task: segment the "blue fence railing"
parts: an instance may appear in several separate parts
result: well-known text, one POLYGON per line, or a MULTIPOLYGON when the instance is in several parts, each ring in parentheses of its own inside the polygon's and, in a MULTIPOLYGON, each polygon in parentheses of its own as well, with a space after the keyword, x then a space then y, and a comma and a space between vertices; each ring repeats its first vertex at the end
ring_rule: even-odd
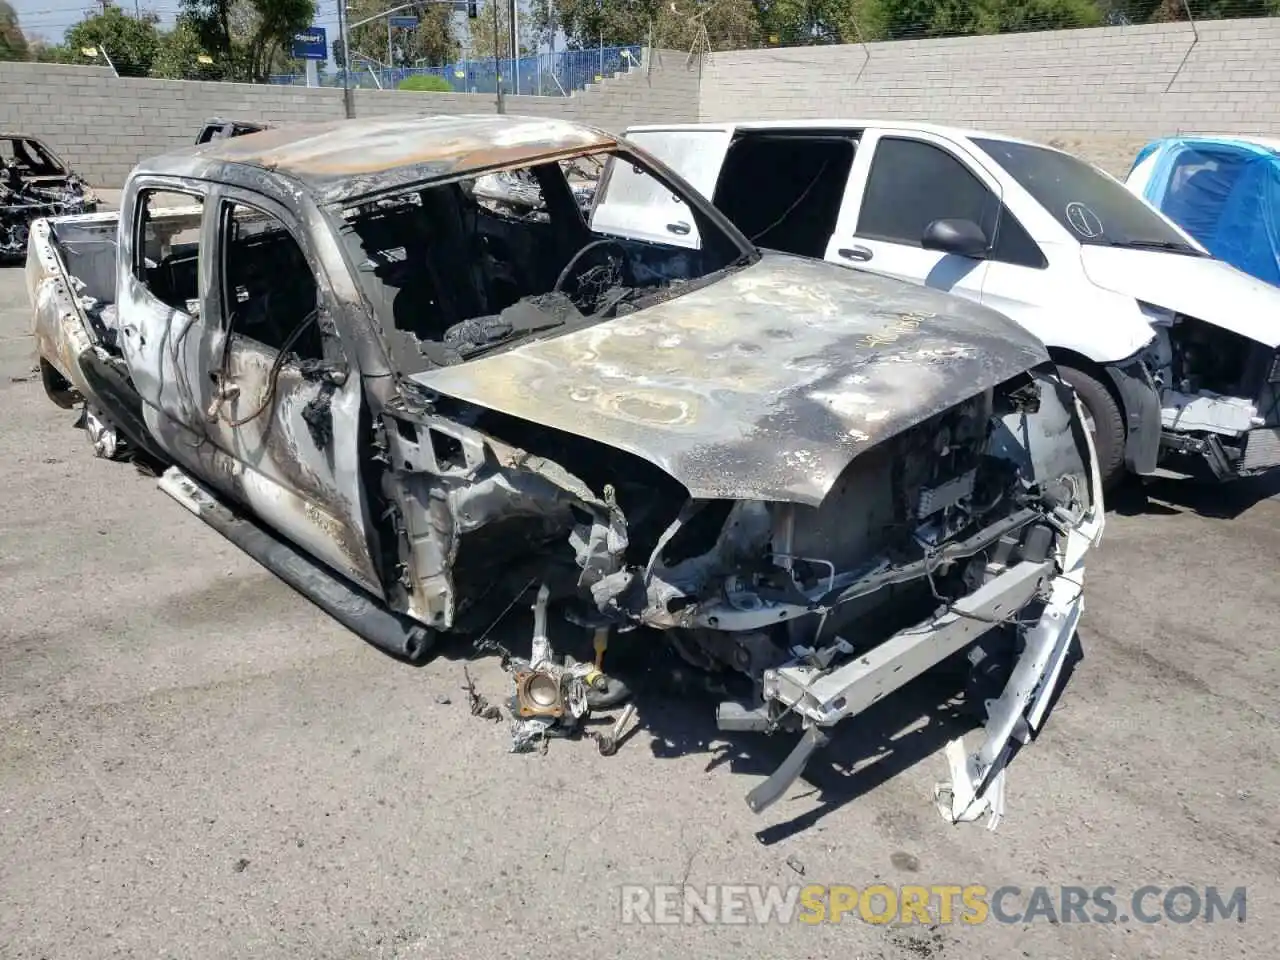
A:
MULTIPOLYGON (((412 76, 435 76, 445 81, 454 93, 496 93, 499 80, 506 95, 565 96, 590 84, 641 65, 641 45, 633 45, 568 51, 514 58, 463 59, 445 66, 402 68, 387 68, 375 63, 352 64, 350 86, 361 88, 397 89, 402 81, 412 76)), ((343 86, 342 70, 322 70, 318 79, 322 86, 343 86)), ((305 75, 271 75, 269 83, 281 85, 306 86, 305 75)))

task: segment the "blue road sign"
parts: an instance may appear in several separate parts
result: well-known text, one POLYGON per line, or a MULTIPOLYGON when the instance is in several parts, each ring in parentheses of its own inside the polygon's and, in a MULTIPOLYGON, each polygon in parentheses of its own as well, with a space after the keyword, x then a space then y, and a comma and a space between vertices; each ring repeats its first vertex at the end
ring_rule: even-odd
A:
POLYGON ((316 26, 310 26, 303 32, 299 33, 294 36, 292 47, 292 56, 297 59, 312 60, 326 60, 328 55, 326 31, 324 27, 316 26))
POLYGON ((394 28, 402 28, 411 29, 417 27, 419 22, 417 17, 413 16, 393 16, 388 18, 389 25, 394 28))

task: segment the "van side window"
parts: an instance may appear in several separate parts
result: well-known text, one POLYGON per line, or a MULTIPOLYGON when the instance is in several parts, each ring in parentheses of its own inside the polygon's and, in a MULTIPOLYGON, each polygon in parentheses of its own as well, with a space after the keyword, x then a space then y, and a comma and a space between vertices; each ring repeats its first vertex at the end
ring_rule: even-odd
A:
POLYGON ((303 251, 286 226, 278 218, 248 205, 229 201, 224 205, 221 229, 223 325, 233 333, 252 339, 273 350, 290 352, 303 359, 323 360, 323 343, 315 315, 320 300, 317 282, 303 251))
POLYGON ((821 259, 833 235, 854 157, 856 134, 808 135, 783 132, 746 135, 735 140, 727 151, 714 195, 714 204, 753 242, 761 247, 821 259))
POLYGON ((1038 247, 997 196, 956 157, 934 144, 912 139, 886 137, 877 142, 856 229, 859 236, 919 247, 927 225, 937 219, 967 219, 979 225, 988 238, 996 238, 995 260, 1040 268, 1047 265, 1038 247))
POLYGON ((194 317, 199 312, 199 246, 203 201, 199 195, 154 189, 144 189, 138 193, 133 272, 148 293, 166 306, 194 317))

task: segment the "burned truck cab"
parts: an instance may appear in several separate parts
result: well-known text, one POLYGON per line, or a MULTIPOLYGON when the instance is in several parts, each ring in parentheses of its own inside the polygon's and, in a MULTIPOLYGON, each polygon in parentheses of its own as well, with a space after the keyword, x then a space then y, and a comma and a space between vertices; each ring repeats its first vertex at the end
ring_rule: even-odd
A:
POLYGON ((47 220, 35 235, 29 274, 43 358, 85 392, 84 405, 110 431, 115 409, 137 410, 148 441, 168 463, 161 488, 365 638, 397 656, 421 658, 439 632, 486 633, 495 616, 529 603, 534 613, 530 656, 516 659, 512 746, 527 747, 582 719, 611 636, 650 656, 668 652, 700 671, 744 680, 755 696, 720 705, 721 729, 801 735, 795 756, 749 798, 760 811, 787 789, 832 726, 966 649, 1007 662, 1007 681, 985 705, 987 741, 973 754, 953 744, 948 820, 998 819, 1007 758, 1042 725, 1083 609, 1084 559, 1104 528, 1097 459, 1079 402, 1037 339, 998 312, 926 287, 758 249, 675 173, 630 144, 598 129, 528 117, 380 118, 283 128, 211 141, 141 163, 126 185, 114 251, 113 313, 83 300, 88 285, 62 237, 105 225, 47 220), (594 216, 602 197, 627 186, 619 165, 681 199, 689 233, 677 244, 619 236, 594 216), (555 652, 546 627, 557 612, 601 641, 594 665, 555 652), (107 385, 74 376, 83 366, 107 366, 119 375, 107 385))

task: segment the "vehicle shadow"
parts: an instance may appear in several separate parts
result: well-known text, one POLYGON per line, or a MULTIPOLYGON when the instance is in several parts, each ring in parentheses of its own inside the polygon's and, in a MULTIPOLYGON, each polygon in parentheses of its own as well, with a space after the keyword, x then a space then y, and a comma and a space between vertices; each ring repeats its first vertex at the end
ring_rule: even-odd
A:
MULTIPOLYGON (((964 693, 967 664, 963 651, 856 716, 834 727, 830 741, 814 755, 799 782, 764 815, 756 837, 763 845, 774 845, 809 829, 830 814, 932 757, 938 783, 947 780, 947 768, 939 753, 947 742, 982 726, 964 693), (801 804, 801 812, 786 813, 801 804)), ((748 693, 735 677, 717 678, 683 664, 657 633, 639 630, 613 638, 606 655, 605 668, 631 686, 637 719, 619 749, 637 749, 636 730, 648 736, 650 753, 658 760, 705 755, 704 774, 724 768, 741 777, 743 798, 760 777, 768 777, 784 760, 798 739, 798 732, 769 734, 720 731, 715 720, 717 704, 727 697, 748 693)), ((518 657, 528 654, 531 620, 521 603, 488 635, 518 657)), ((555 649, 580 658, 591 656, 585 632, 562 622, 559 628, 548 626, 555 649)), ((1077 634, 1046 716, 1046 725, 1085 650, 1077 634)), ((451 659, 472 659, 477 656, 471 643, 460 638, 441 645, 438 655, 451 659)), ((583 731, 599 730, 614 720, 617 711, 587 719, 583 731)), ((505 704, 506 688, 499 699, 487 690, 489 701, 505 704)), ((968 745, 974 749, 980 741, 976 734, 968 745)))
POLYGON ((1107 507, 1121 516, 1177 515, 1188 512, 1215 519, 1235 519, 1265 500, 1280 496, 1280 470, 1269 474, 1225 482, 1189 479, 1143 478, 1131 477, 1109 497, 1107 507))

